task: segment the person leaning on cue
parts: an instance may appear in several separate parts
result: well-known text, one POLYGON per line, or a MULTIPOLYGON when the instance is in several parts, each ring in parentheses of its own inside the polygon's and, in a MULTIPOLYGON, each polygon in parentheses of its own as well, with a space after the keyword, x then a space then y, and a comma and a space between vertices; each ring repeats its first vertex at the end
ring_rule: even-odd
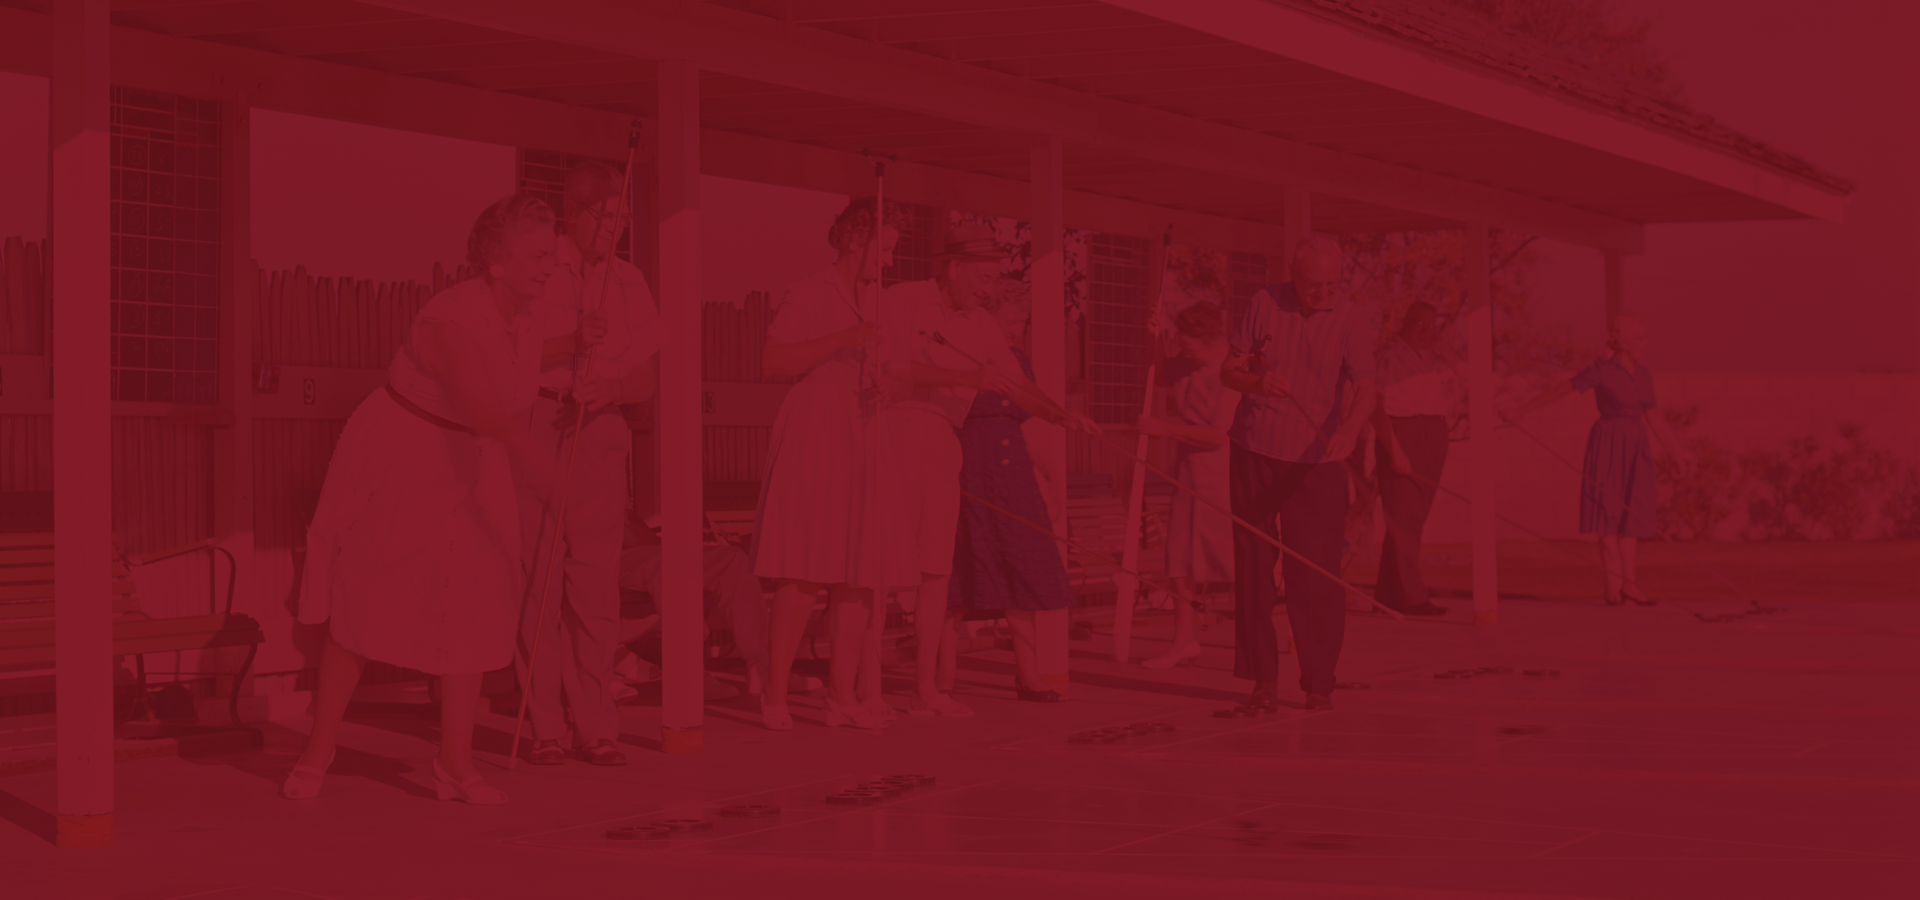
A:
MULTIPOLYGON (((1224 385, 1219 373, 1229 354, 1222 309, 1213 303, 1195 303, 1175 316, 1179 355, 1166 363, 1171 421, 1140 415, 1135 431, 1150 436, 1173 439, 1174 475, 1182 484, 1224 506, 1229 506, 1229 468, 1228 434, 1242 396, 1224 385)), ((1181 491, 1172 497, 1166 546, 1166 572, 1174 590, 1175 632, 1169 653, 1142 663, 1145 668, 1163 669, 1197 660, 1202 650, 1193 628, 1199 593, 1206 584, 1234 583, 1232 522, 1229 517, 1196 501, 1192 496, 1181 491)))
POLYGON ((572 711, 575 752, 594 765, 624 765, 627 759, 616 747, 619 725, 613 675, 620 623, 619 581, 632 436, 618 405, 645 402, 656 389, 651 358, 659 348, 659 320, 644 274, 612 251, 632 217, 621 215, 623 175, 614 165, 591 159, 574 166, 564 180, 565 229, 557 244, 557 267, 537 305, 544 339, 539 392, 532 409, 532 433, 542 448, 563 466, 569 452, 575 453, 561 533, 559 571, 549 574, 547 554, 554 549, 555 487, 521 485, 522 530, 530 576, 517 660, 524 680, 529 656, 538 659, 526 689, 533 736, 526 759, 537 765, 559 765, 565 760, 566 708, 572 711), (599 340, 589 369, 585 352, 587 339, 599 340), (538 623, 542 589, 548 592, 545 623, 538 623), (573 448, 575 421, 581 421, 578 449, 573 448))
POLYGON ((326 624, 312 727, 305 751, 281 788, 290 800, 316 797, 335 754, 340 722, 368 658, 440 676, 441 747, 431 767, 438 797, 476 804, 505 804, 506 795, 483 781, 471 758, 472 733, 482 674, 510 664, 525 581, 515 478, 542 485, 553 479, 551 449, 533 441, 526 424, 536 388, 542 345, 530 302, 540 297, 554 267, 555 239, 553 214, 540 199, 516 194, 483 211, 468 238, 468 262, 484 273, 436 295, 421 309, 389 367, 389 384, 363 400, 347 422, 331 460, 307 538, 310 551, 302 576, 298 619, 304 624, 326 624))
MULTIPOLYGON (((1344 296, 1342 252, 1333 241, 1315 238, 1300 243, 1290 268, 1292 281, 1258 291, 1229 343, 1237 353, 1221 366, 1222 384, 1243 394, 1229 435, 1231 508, 1236 516, 1260 527, 1271 536, 1276 514, 1282 543, 1331 573, 1339 569, 1348 499, 1346 460, 1374 407, 1376 327, 1371 314, 1344 296)), ((1247 705, 1269 709, 1277 705, 1278 640, 1271 616, 1277 598, 1273 575, 1275 548, 1237 526, 1234 535, 1236 606, 1235 676, 1256 682, 1247 705)), ((1343 588, 1289 555, 1282 563, 1288 613, 1299 658, 1301 688, 1307 709, 1329 709, 1345 624, 1343 588)))
POLYGON ((1435 307, 1423 302, 1410 303, 1398 334, 1388 340, 1375 355, 1381 400, 1374 412, 1379 490, 1388 528, 1382 544, 1376 600, 1407 615, 1444 616, 1448 610, 1431 602, 1421 572, 1421 546, 1424 527, 1438 488, 1449 447, 1448 400, 1441 370, 1459 363, 1441 342, 1435 307))
MULTIPOLYGON (((892 492, 904 547, 917 558, 921 575, 914 608, 919 651, 916 686, 909 712, 920 715, 967 716, 972 712, 939 690, 940 683, 952 683, 952 672, 937 672, 941 646, 953 644, 960 594, 949 590, 956 559, 956 532, 961 516, 960 481, 963 459, 958 429, 967 424, 977 396, 991 390, 1026 408, 1019 360, 1014 356, 993 316, 981 307, 992 292, 1004 254, 989 226, 967 225, 950 229, 934 262, 934 279, 895 285, 887 291, 887 336, 882 353, 910 374, 910 392, 898 397, 881 411, 900 454, 900 489, 892 492)), ((1049 543, 1046 553, 1057 560, 1058 554, 1049 543)), ((1023 474, 1032 481, 1030 464, 1023 474)))
MULTIPOLYGON (((786 698, 793 660, 820 585, 828 585, 831 649, 825 724, 875 729, 887 726, 882 714, 857 698, 855 681, 874 616, 874 592, 918 583, 917 558, 890 551, 882 486, 896 483, 894 454, 884 446, 888 434, 876 425, 880 378, 877 267, 890 261, 899 230, 876 221, 876 198, 854 198, 828 229, 828 242, 839 254, 830 268, 791 285, 774 304, 762 357, 762 373, 772 377, 801 376, 786 394, 771 429, 751 551, 755 576, 777 580, 769 622, 769 663, 762 701, 763 725, 777 731, 794 727, 786 698)), ((903 211, 889 203, 885 222, 905 221, 903 211)), ((878 683, 868 701, 878 704, 878 683)))
POLYGON ((1600 418, 1592 425, 1586 445, 1579 513, 1579 531, 1597 536, 1603 572, 1606 605, 1656 603, 1637 587, 1636 558, 1637 539, 1656 537, 1657 472, 1649 439, 1650 431, 1671 454, 1679 447, 1662 417, 1653 414, 1656 404, 1652 373, 1643 362, 1649 339, 1646 324, 1635 315, 1616 315, 1607 335, 1610 355, 1517 408, 1500 413, 1504 420, 1514 423, 1533 410, 1574 391, 1594 390, 1600 418))

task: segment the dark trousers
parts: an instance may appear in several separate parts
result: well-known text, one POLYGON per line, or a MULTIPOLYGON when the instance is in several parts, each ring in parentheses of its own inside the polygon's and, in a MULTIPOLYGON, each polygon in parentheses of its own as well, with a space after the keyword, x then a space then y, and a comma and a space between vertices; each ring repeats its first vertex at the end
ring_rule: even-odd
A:
MULTIPOLYGON (((1230 494, 1233 513, 1273 537, 1276 515, 1281 543, 1329 572, 1339 572, 1349 491, 1343 463, 1292 463, 1265 456, 1234 445, 1230 453, 1230 494)), ((1297 648, 1301 689, 1308 694, 1330 694, 1335 684, 1334 671, 1344 638, 1345 610, 1342 587, 1288 555, 1281 568, 1287 587, 1286 605, 1297 648)), ((1235 677, 1277 683, 1279 650, 1271 616, 1278 597, 1273 572, 1279 550, 1237 524, 1233 533, 1236 586, 1235 677)))
POLYGON ((1449 448, 1448 430, 1444 416, 1389 417, 1395 437, 1419 478, 1396 474, 1386 462, 1387 452, 1383 447, 1379 455, 1379 490, 1387 524, 1386 535, 1383 542, 1376 599, 1392 609, 1403 610, 1430 602, 1421 569, 1421 545, 1425 522, 1429 516, 1449 448))

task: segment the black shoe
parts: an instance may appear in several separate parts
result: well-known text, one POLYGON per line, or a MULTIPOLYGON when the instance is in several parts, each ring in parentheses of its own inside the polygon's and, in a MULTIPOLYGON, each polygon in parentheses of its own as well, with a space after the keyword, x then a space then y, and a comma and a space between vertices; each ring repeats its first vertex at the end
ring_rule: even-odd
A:
POLYGON ((1016 685, 1017 699, 1021 701, 1045 703, 1057 703, 1064 702, 1065 698, 1062 694, 1052 690, 1036 691, 1028 689, 1024 686, 1016 685))
POLYGON ((1277 712, 1279 705, 1277 698, 1273 693, 1261 691, 1255 691, 1250 696, 1244 707, 1262 712, 1277 712))
POLYGON ((1400 610, 1404 615, 1423 616, 1441 616, 1449 614, 1449 609, 1430 602, 1426 602, 1419 605, 1400 610))
POLYGON ((1307 710, 1332 710, 1333 708, 1330 697, 1320 694, 1307 694, 1304 705, 1307 710))

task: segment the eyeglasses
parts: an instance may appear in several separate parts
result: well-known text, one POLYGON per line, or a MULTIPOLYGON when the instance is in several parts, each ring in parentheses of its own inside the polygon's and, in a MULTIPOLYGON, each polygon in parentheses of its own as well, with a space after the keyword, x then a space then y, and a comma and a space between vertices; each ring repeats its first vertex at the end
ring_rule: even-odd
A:
MULTIPOLYGON (((615 217, 615 212, 603 212, 595 208, 589 208, 585 212, 594 218, 596 227, 604 225, 606 221, 615 217)), ((614 223, 619 227, 629 227, 633 224, 634 216, 631 211, 625 211, 620 214, 619 222, 614 223)))

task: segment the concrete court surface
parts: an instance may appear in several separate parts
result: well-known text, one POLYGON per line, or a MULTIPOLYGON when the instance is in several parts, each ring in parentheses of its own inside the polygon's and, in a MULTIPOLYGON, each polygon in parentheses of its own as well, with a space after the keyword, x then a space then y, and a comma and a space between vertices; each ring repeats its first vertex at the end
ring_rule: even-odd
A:
MULTIPOLYGON (((1243 699, 1245 684, 1230 678, 1231 630, 1215 625, 1199 667, 1160 673, 1113 663, 1105 636, 1076 644, 1073 699, 1055 708, 1012 700, 1008 653, 966 657, 960 697, 979 713, 968 720, 904 718, 881 734, 821 728, 818 699, 797 697, 795 732, 765 732, 745 699, 710 706, 703 755, 657 754, 657 708, 626 709, 631 766, 487 769, 514 802, 480 809, 434 800, 425 773, 435 726, 426 718, 357 718, 320 799, 285 802, 275 792, 301 741, 305 720, 270 723, 266 751, 121 764, 115 848, 60 852, 44 841, 55 784, 51 772, 0 779, 0 895, 27 898, 441 900, 565 897, 1117 897, 1486 898, 1914 898, 1920 887, 1920 606, 1827 603, 1729 623, 1701 624, 1673 607, 1614 609, 1568 602, 1506 601, 1498 627, 1351 616, 1342 678, 1367 685, 1337 692, 1335 711, 1221 720, 1209 714, 1243 699), (877 775, 931 773, 938 783, 870 807, 828 806, 823 796, 877 775), (710 818, 716 828, 659 842, 607 841, 606 828, 672 818, 710 818), (1134 722, 1167 722, 1176 730, 1099 745, 1067 742, 1074 731, 1134 722), (722 805, 777 804, 777 819, 719 818, 722 805), (1515 672, 1436 680, 1439 671, 1509 666, 1515 672)), ((505 752, 511 718, 487 716, 478 742, 497 762, 505 752)), ((1166 632, 1144 627, 1135 657, 1162 652, 1166 632)))

